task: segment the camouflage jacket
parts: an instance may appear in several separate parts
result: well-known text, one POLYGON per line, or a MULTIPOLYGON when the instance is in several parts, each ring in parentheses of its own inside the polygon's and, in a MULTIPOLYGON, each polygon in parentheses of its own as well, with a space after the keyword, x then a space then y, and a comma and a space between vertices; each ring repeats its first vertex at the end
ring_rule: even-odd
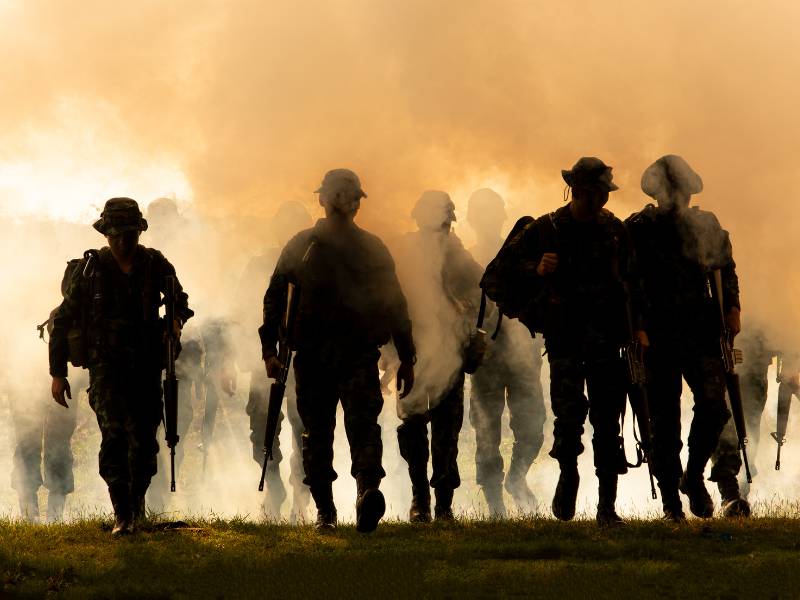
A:
MULTIPOLYGON (((83 327, 88 347, 88 366, 92 368, 102 365, 146 366, 160 369, 163 361, 163 322, 158 318, 167 276, 175 276, 175 269, 160 252, 140 245, 135 251, 133 269, 129 274, 124 274, 119 268, 108 247, 100 249, 92 275, 84 276, 85 259, 70 261, 66 271, 62 302, 53 315, 49 351, 50 372, 52 376, 67 376, 68 331, 76 325, 83 327)), ((176 279, 176 318, 184 322, 194 314, 188 306, 188 297, 176 279)))
POLYGON ((299 302, 294 329, 294 344, 297 350, 311 349, 321 344, 336 344, 342 352, 381 346, 393 340, 401 360, 412 360, 415 354, 406 300, 398 281, 392 256, 379 238, 354 225, 344 231, 332 231, 326 219, 320 219, 314 227, 300 232, 283 249, 265 295, 263 307, 263 323, 259 330, 264 358, 275 355, 281 321, 285 317, 288 283, 298 286, 299 302))
POLYGON ((689 341, 702 338, 708 340, 719 335, 719 309, 710 296, 709 275, 716 269, 721 269, 724 308, 739 307, 739 285, 728 232, 723 229, 713 213, 693 208, 678 215, 662 212, 651 204, 641 211, 630 216, 626 221, 636 252, 637 275, 644 293, 644 318, 648 332, 657 339, 689 341))

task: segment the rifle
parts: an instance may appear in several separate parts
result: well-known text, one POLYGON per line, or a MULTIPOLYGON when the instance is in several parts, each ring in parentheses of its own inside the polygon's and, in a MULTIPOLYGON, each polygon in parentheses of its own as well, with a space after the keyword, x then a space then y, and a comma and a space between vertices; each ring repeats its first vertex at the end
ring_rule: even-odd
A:
POLYGON ((775 466, 775 470, 780 470, 780 463, 781 449, 787 439, 785 438, 793 391, 790 381, 783 381, 783 357, 779 354, 777 358, 777 365, 776 382, 779 383, 778 394, 777 421, 776 431, 771 433, 772 438, 777 442, 777 453, 775 466))
POLYGON ((289 282, 287 292, 287 301, 283 321, 280 329, 281 335, 279 346, 278 358, 282 366, 278 375, 271 385, 267 409, 267 414, 264 443, 264 454, 258 490, 263 492, 268 461, 273 460, 273 448, 277 430, 280 420, 282 404, 286 389, 286 384, 290 370, 293 352, 292 345, 292 334, 299 298, 298 288, 293 284, 289 282))
POLYGON ((727 392, 738 440, 738 446, 741 453, 746 475, 747 482, 752 484, 752 478, 750 470, 746 447, 748 441, 747 436, 743 404, 739 379, 739 375, 735 371, 735 365, 743 362, 742 351, 733 348, 733 338, 728 328, 725 318, 721 273, 720 269, 714 269, 712 276, 713 284, 711 288, 712 295, 718 302, 721 333, 720 338, 720 349, 724 367, 727 392))
POLYGON ((636 444, 637 463, 627 465, 633 468, 637 468, 643 464, 647 464, 651 490, 651 498, 657 499, 652 462, 653 437, 646 384, 646 371, 643 358, 644 349, 636 336, 634 328, 630 294, 628 285, 624 283, 626 298, 626 311, 629 340, 621 351, 627 366, 629 381, 628 397, 635 420, 634 433, 636 444), (640 433, 637 438, 636 431, 637 427, 640 433))
POLYGON ((164 416, 165 440, 170 451, 170 466, 171 470, 170 491, 176 492, 175 475, 175 448, 180 439, 177 432, 178 394, 178 380, 176 376, 175 365, 179 341, 174 329, 175 313, 175 278, 167 275, 164 301, 165 309, 166 343, 166 365, 165 378, 163 383, 164 389, 164 416))

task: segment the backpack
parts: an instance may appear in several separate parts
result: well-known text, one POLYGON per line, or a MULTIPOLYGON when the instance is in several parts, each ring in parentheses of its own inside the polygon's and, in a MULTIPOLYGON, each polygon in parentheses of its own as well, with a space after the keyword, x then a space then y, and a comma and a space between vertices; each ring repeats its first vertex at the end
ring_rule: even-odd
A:
POLYGON ((538 220, 530 216, 520 218, 510 232, 496 257, 488 265, 480 284, 484 294, 496 304, 500 313, 500 319, 504 316, 518 319, 529 328, 532 334, 543 331, 546 314, 546 303, 550 291, 543 281, 531 278, 530 267, 521 260, 523 254, 519 249, 525 235, 534 224, 538 224, 540 247, 549 249, 555 245, 556 230, 555 217, 552 212, 538 220))

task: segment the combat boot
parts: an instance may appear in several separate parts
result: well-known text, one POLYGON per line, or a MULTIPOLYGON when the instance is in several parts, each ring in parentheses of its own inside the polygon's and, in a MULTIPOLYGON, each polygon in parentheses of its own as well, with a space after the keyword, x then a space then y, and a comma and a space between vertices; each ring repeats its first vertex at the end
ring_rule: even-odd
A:
POLYGON ((516 470, 512 467, 507 474, 504 485, 505 490, 511 495, 519 512, 532 512, 536 510, 536 497, 530 489, 526 480, 526 475, 516 470))
POLYGON ((133 533, 132 520, 133 515, 132 511, 130 489, 127 484, 114 484, 109 486, 109 493, 113 508, 115 517, 115 521, 112 531, 112 537, 120 537, 133 533))
POLYGON ((482 490, 488 505, 490 516, 491 518, 504 519, 507 517, 507 513, 503 498, 502 488, 499 484, 492 486, 482 486, 482 490))
POLYGON ((722 506, 723 516, 727 518, 748 518, 751 514, 751 509, 748 501, 741 497, 738 483, 735 477, 727 477, 717 482, 722 501, 722 506))
POLYGON ((47 509, 47 520, 52 523, 57 522, 61 522, 63 518, 66 496, 59 492, 50 491, 48 494, 47 509))
POLYGON ((557 519, 564 521, 569 521, 574 517, 576 505, 577 495, 580 479, 577 466, 577 461, 573 462, 566 462, 560 463, 560 475, 552 503, 552 512, 557 519))
POLYGON ((311 488, 311 494, 315 502, 317 509, 317 518, 315 524, 315 529, 322 532, 326 531, 335 530, 337 525, 337 512, 334 504, 331 483, 324 486, 311 488))
POLYGON ((663 511, 662 520, 673 523, 682 523, 686 521, 686 517, 683 511, 680 496, 678 490, 677 481, 672 486, 665 486, 659 483, 662 501, 663 511))
POLYGON ((435 496, 436 500, 435 507, 435 519, 438 521, 453 521, 455 517, 452 508, 452 503, 454 490, 450 488, 435 488, 435 496))
POLYGON ((147 516, 146 499, 146 493, 150 483, 137 482, 131 485, 131 493, 130 497, 131 507, 131 532, 135 532, 137 528, 141 527, 147 516))
POLYGON ((608 475, 598 476, 598 484, 599 498, 597 508, 596 519, 599 526, 604 527, 616 527, 624 524, 623 519, 615 512, 615 505, 617 494, 618 474, 608 475))
POLYGON ((704 482, 702 473, 690 473, 688 470, 683 473, 679 487, 680 492, 688 496, 690 503, 690 510, 696 516, 702 518, 710 518, 713 516, 714 508, 713 502, 707 490, 704 482))
POLYGON ((431 503, 430 486, 427 477, 427 462, 413 465, 409 462, 409 474, 412 486, 412 500, 409 515, 409 521, 413 523, 431 523, 431 503))
POLYGON ((33 490, 28 490, 19 493, 19 502, 21 518, 29 523, 39 523, 40 515, 40 511, 37 491, 33 490))
POLYGON ((361 533, 370 533, 375 531, 380 520, 385 513, 386 506, 384 497, 382 493, 376 485, 365 485, 359 492, 356 507, 356 530, 361 533))

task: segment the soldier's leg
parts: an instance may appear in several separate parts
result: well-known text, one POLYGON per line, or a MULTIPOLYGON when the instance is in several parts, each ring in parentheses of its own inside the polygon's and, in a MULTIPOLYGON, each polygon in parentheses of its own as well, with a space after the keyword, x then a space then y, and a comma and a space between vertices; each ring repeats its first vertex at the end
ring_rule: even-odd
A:
POLYGON ((304 519, 310 500, 309 488, 303 482, 305 476, 302 458, 302 441, 303 425, 297 407, 297 399, 295 391, 294 378, 292 377, 287 388, 286 401, 287 415, 291 429, 292 441, 292 452, 290 460, 290 469, 289 482, 292 489, 292 505, 291 514, 293 520, 304 519))
POLYGON ((99 454, 99 465, 100 475, 107 484, 116 519, 113 534, 129 533, 132 521, 131 482, 131 471, 129 457, 129 436, 126 428, 128 417, 125 413, 126 403, 124 392, 119 391, 120 383, 114 374, 106 372, 92 372, 89 394, 90 404, 95 413, 101 434, 101 444, 99 454))
POLYGON ((401 417, 402 421, 397 429, 398 443, 400 455, 407 462, 412 490, 412 504, 410 509, 409 518, 411 522, 430 522, 430 492, 428 476, 428 463, 430 455, 428 437, 428 413, 413 413, 401 417))
POLYGON ((536 364, 528 370, 515 369, 509 373, 507 401, 510 415, 510 427, 514 436, 511 461, 506 478, 506 488, 514 498, 517 505, 521 510, 530 511, 536 509, 536 499, 527 484, 528 472, 544 444, 544 427, 546 416, 543 391, 540 378, 541 360, 536 356, 536 364))
MULTIPOLYGON (((63 517, 66 495, 74 491, 73 460, 73 455, 71 447, 71 439, 77 425, 77 406, 66 409, 52 402, 48 410, 44 429, 43 458, 44 484, 48 491, 47 517, 49 521, 60 521, 63 517)), ((75 398, 76 402, 78 398, 77 392, 75 398)))
MULTIPOLYGON (((159 445, 157 439, 157 432, 163 413, 163 406, 161 390, 160 373, 143 373, 137 377, 137 381, 130 383, 132 393, 129 392, 126 420, 131 480, 131 499, 134 522, 145 517, 145 496, 151 480, 157 471, 157 456, 159 452, 159 445)), ((170 452, 165 445, 165 461, 169 474, 170 452)))
POLYGON ((588 413, 588 401, 584 395, 585 371, 581 361, 576 358, 550 356, 551 383, 551 403, 554 416, 554 443, 549 455, 559 461, 560 475, 552 504, 553 513, 559 520, 569 520, 574 517, 579 481, 577 458, 585 449, 581 441, 585 419, 588 413))
POLYGON ((476 480, 483 490, 491 515, 505 517, 506 511, 502 494, 503 470, 503 460, 500 452, 501 434, 501 420, 505 402, 505 385, 496 369, 497 363, 493 361, 484 365, 471 378, 471 390, 469 414, 471 424, 475 432, 476 444, 475 456, 476 468, 476 480))
POLYGON ((376 350, 347 360, 347 367, 343 369, 339 393, 343 407, 345 428, 350 448, 351 460, 351 475, 356 479, 358 492, 357 505, 357 530, 361 532, 372 532, 385 512, 385 501, 382 494, 378 489, 385 472, 382 466, 382 454, 383 450, 380 425, 377 421, 383 406, 383 397, 381 392, 378 368, 379 352, 376 350))
POLYGON ((685 519, 678 490, 682 471, 680 452, 682 448, 681 433, 681 401, 682 379, 680 366, 670 350, 661 351, 654 345, 648 352, 646 356, 649 378, 647 388, 651 415, 653 439, 653 470, 660 489, 665 519, 679 521, 685 519))
MULTIPOLYGON (((722 431, 730 416, 725 397, 725 380, 724 369, 720 358, 709 356, 697 356, 685 361, 684 376, 694 395, 694 412, 688 441, 689 453, 686 469, 681 482, 681 490, 689 496, 690 508, 695 515, 706 518, 713 516, 713 503, 704 485, 704 470, 719 442, 722 431)), ((735 496, 738 496, 738 484, 735 496)))
POLYGON ((11 410, 16 440, 13 459, 13 466, 11 475, 12 487, 17 493, 19 502, 21 518, 33 522, 38 522, 39 516, 38 489, 43 483, 41 471, 42 455, 42 436, 43 432, 42 419, 38 406, 32 411, 26 406, 20 405, 25 396, 21 395, 11 398, 11 410))
POLYGON ((453 519, 452 504, 453 492, 461 483, 457 461, 459 436, 464 416, 464 374, 460 373, 449 390, 441 399, 438 405, 430 409, 431 423, 431 448, 432 468, 431 485, 434 489, 436 497, 435 512, 436 519, 453 519))
POLYGON ((333 446, 336 421, 336 408, 338 404, 338 391, 336 387, 336 377, 320 359, 312 354, 298 352, 294 364, 296 382, 297 408, 304 427, 302 438, 303 464, 305 475, 304 483, 308 485, 318 511, 317 524, 318 528, 328 528, 336 526, 336 512, 332 492, 332 482, 338 477, 333 467, 333 446))
POLYGON ((624 363, 617 357, 595 361, 590 365, 587 383, 590 407, 589 418, 593 428, 593 440, 594 462, 598 483, 599 498, 597 509, 597 521, 602 526, 610 526, 623 523, 615 510, 618 476, 627 472, 627 463, 622 447, 621 427, 620 422, 626 399, 627 378, 624 363))

